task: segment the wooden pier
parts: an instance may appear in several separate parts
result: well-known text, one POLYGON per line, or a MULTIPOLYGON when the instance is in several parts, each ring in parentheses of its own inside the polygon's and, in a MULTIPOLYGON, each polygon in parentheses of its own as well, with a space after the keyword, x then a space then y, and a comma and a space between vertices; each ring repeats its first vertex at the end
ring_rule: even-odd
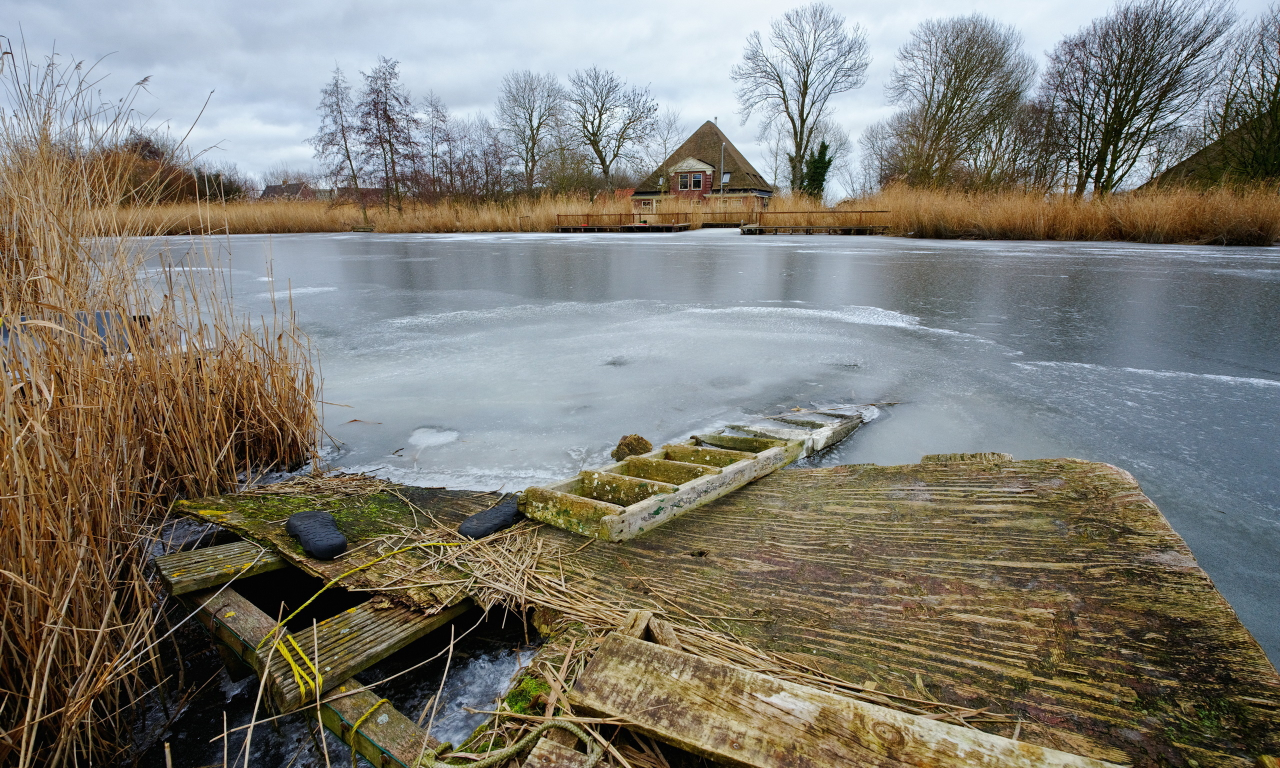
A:
POLYGON ((741 230, 742 235, 813 235, 817 234, 834 235, 874 235, 886 233, 890 227, 883 218, 890 211, 878 210, 856 210, 852 211, 762 211, 754 223, 742 225, 741 230))
MULTIPOLYGON (((1127 473, 1107 465, 1067 459, 1016 461, 1003 454, 948 454, 896 467, 864 465, 778 471, 636 538, 614 543, 531 522, 477 543, 448 535, 466 516, 494 505, 502 495, 389 486, 366 494, 311 493, 239 495, 179 503, 178 512, 234 530, 251 541, 158 559, 164 578, 200 609, 201 622, 243 662, 268 678, 275 702, 321 711, 324 722, 378 765, 410 765, 398 744, 421 743, 422 731, 382 703, 378 718, 363 717, 379 700, 376 690, 338 698, 351 674, 469 603, 536 607, 555 646, 557 627, 578 626, 577 663, 553 664, 575 710, 623 718, 635 732, 733 766, 879 765, 1252 766, 1280 754, 1280 677, 1168 523, 1127 473), (380 598, 288 636, 267 642, 276 621, 237 597, 232 576, 277 567, 271 557, 344 588, 376 590, 380 598), (338 562, 310 560, 283 530, 288 513, 317 507, 332 511, 352 546, 338 562), (290 649, 293 664, 277 665, 280 645, 290 649)), ((544 738, 525 765, 585 765, 586 755, 544 738)))
POLYGON ((607 232, 636 233, 679 232, 688 230, 691 225, 689 213, 651 213, 645 214, 634 213, 630 214, 557 214, 556 233, 592 233, 607 232))

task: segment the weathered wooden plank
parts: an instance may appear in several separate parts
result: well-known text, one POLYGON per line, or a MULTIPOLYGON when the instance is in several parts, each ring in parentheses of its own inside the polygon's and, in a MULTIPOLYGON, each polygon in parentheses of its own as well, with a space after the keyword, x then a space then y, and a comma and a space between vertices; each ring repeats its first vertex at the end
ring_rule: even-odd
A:
POLYGON ((273 693, 281 708, 287 710, 300 706, 315 695, 315 690, 301 691, 290 660, 305 672, 309 671, 308 659, 323 675, 321 692, 327 691, 450 621, 472 606, 469 600, 430 614, 402 606, 374 607, 366 603, 347 610, 316 625, 314 631, 309 628, 293 634, 299 650, 308 658, 302 659, 290 643, 276 652, 271 661, 271 672, 274 682, 273 693))
POLYGON ((544 737, 538 741, 523 764, 523 768, 585 768, 589 763, 589 756, 570 747, 559 743, 549 738, 544 737))
POLYGON ((249 541, 240 541, 223 545, 165 555, 155 558, 155 564, 166 587, 171 595, 178 596, 220 585, 239 577, 247 577, 285 567, 287 563, 275 553, 249 541))
POLYGON ((629 720, 628 727, 681 748, 730 765, 763 768, 825 768, 839 765, 914 768, 918 766, 1016 768, 1105 768, 1112 764, 1048 749, 835 695, 613 633, 605 640, 570 692, 570 702, 583 711, 629 720))
POLYGON ((603 537, 601 522, 604 518, 621 513, 625 507, 572 494, 535 486, 527 489, 521 494, 518 505, 521 512, 532 519, 543 521, 568 531, 589 536, 603 537))
POLYGON ((589 756, 570 747, 560 743, 550 737, 550 733, 558 733, 553 730, 545 737, 539 740, 523 763, 521 768, 586 768, 590 761, 589 756))
POLYGON ((630 610, 625 621, 617 630, 620 633, 636 639, 643 639, 644 636, 650 622, 653 618, 653 612, 645 610, 630 610))
MULTIPOLYGON (((321 717, 324 725, 378 768, 389 768, 396 766, 415 768, 424 749, 434 749, 440 745, 436 740, 426 736, 426 732, 388 702, 382 701, 375 691, 364 690, 334 698, 321 706, 321 717), (353 730, 356 723, 360 723, 358 730, 353 730)), ((333 693, 346 694, 346 686, 339 686, 333 693)))
MULTIPOLYGON (((362 722, 358 732, 353 733, 352 726, 379 701, 379 697, 371 691, 362 691, 320 704, 320 718, 328 728, 373 764, 382 768, 398 765, 408 768, 416 765, 418 754, 424 742, 425 732, 386 702, 362 722)), ((219 594, 214 590, 190 595, 187 602, 205 606, 197 613, 198 620, 236 656, 261 674, 265 659, 271 656, 272 670, 268 685, 273 688, 279 688, 277 661, 270 647, 256 648, 276 627, 275 621, 232 588, 227 588, 219 594)), ((347 687, 336 681, 330 692, 347 693, 347 687)), ((303 711, 314 716, 315 707, 303 711)), ((426 742, 432 748, 437 744, 433 739, 426 742)))

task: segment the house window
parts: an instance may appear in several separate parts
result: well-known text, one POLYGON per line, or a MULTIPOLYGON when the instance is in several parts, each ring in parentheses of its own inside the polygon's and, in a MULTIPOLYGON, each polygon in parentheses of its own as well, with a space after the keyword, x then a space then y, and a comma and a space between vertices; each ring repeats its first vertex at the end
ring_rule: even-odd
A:
POLYGON ((652 209, 653 205, 653 200, 641 200, 641 209, 652 209))
POLYGON ((679 190, 689 190, 689 174, 679 174, 679 190))
POLYGON ((692 189, 697 190, 702 190, 702 181, 703 175, 700 173, 694 173, 692 181, 692 189))
POLYGON ((731 176, 731 172, 724 172, 721 177, 721 182, 722 186, 728 184, 730 180, 731 176))

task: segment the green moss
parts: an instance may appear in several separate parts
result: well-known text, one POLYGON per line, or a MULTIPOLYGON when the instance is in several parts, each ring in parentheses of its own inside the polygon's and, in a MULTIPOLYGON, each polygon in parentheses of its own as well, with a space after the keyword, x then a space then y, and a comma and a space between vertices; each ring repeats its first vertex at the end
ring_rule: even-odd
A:
POLYGON ((550 686, 540 678, 527 674, 523 674, 518 682, 505 697, 504 702, 510 711, 520 714, 536 714, 533 702, 540 696, 544 696, 550 693, 550 686))
POLYGON ((248 526, 281 522, 296 512, 319 509, 332 513, 339 528, 350 542, 381 535, 392 530, 392 524, 412 521, 412 512, 402 500, 392 494, 376 494, 362 497, 337 499, 329 498, 316 498, 300 495, 230 495, 216 498, 179 502, 180 507, 191 510, 217 510, 237 513, 248 526))

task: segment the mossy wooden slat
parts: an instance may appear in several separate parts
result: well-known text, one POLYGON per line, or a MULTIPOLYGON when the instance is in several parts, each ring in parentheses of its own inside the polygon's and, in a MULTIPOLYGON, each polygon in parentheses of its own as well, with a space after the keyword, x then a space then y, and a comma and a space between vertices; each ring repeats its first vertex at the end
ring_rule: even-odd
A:
POLYGON ((704 435, 695 435, 693 439, 700 445, 708 445, 728 450, 758 453, 774 448, 786 448, 790 441, 774 439, 727 435, 706 434, 704 435))
POLYGON ((523 764, 523 768, 586 768, 589 762, 588 755, 545 737, 538 741, 523 764))
POLYGON ((571 690, 570 701, 580 711, 625 719, 629 728, 723 764, 753 768, 820 768, 871 765, 881 768, 914 768, 921 765, 942 768, 1114 768, 1112 764, 1048 749, 855 700, 613 633, 607 637, 571 690))
POLYGON ((635 456, 627 458, 623 462, 606 468, 608 471, 649 480, 678 485, 706 475, 719 473, 718 468, 695 464, 635 456))
MULTIPOLYGON (((352 727, 380 698, 374 692, 362 691, 320 704, 320 714, 323 724, 373 764, 382 768, 398 765, 410 768, 415 765, 426 733, 388 703, 383 704, 361 723, 358 734, 352 733, 352 727)), ((257 647, 276 627, 275 621, 233 589, 228 588, 219 593, 215 590, 189 595, 188 602, 195 606, 203 606, 196 615, 216 639, 261 675, 262 660, 272 653, 269 646, 258 652, 257 647)), ((337 685, 335 692, 345 694, 347 686, 337 685)), ((316 710, 313 706, 302 711, 313 716, 316 710)), ((427 741, 428 748, 438 746, 434 739, 427 741)), ((273 675, 278 671, 272 657, 273 675)), ((273 680, 272 688, 280 684, 273 680)))
MULTIPOLYGON (((329 690, 432 631, 442 626, 472 606, 469 600, 430 614, 402 606, 375 607, 366 602, 317 624, 314 633, 310 628, 292 634, 301 650, 315 665, 323 676, 322 692, 329 690)), ((299 689, 288 660, 278 652, 272 659, 273 694, 282 709, 289 710, 304 704, 306 698, 299 689)), ((314 690, 307 693, 314 698, 314 690)))
POLYGON ((662 447, 662 458, 674 461, 706 465, 716 467, 725 467, 741 461, 753 459, 756 455, 750 452, 729 450, 702 446, 669 444, 662 447))
MULTIPOLYGON (((378 768, 391 768, 396 765, 405 768, 415 768, 424 749, 433 749, 439 745, 435 739, 426 737, 426 732, 388 702, 378 703, 381 699, 375 691, 361 690, 349 695, 336 696, 321 707, 321 715, 324 725, 378 768), (357 721, 360 725, 358 731, 352 732, 357 721)), ((332 694, 345 694, 346 686, 339 686, 332 694)))
POLYGON ((247 577, 285 567, 287 563, 274 552, 249 541, 240 541, 222 545, 160 556, 155 559, 161 578, 172 596, 178 596, 220 585, 240 577, 247 577))

